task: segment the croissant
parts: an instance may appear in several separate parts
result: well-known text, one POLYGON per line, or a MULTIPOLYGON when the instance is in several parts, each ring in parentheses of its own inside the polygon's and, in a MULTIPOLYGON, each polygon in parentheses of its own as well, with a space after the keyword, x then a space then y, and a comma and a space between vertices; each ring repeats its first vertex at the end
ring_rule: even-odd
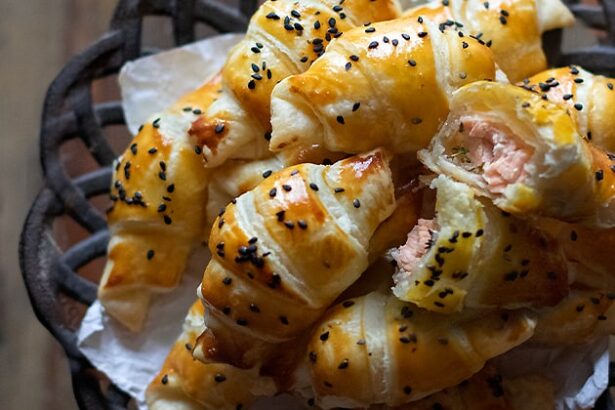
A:
POLYGON ((474 36, 491 47, 497 63, 511 81, 515 82, 543 70, 547 67, 546 57, 542 49, 541 36, 546 31, 571 26, 574 22, 574 17, 565 5, 560 0, 500 0, 487 2, 458 0, 434 1, 411 9, 404 13, 404 17, 420 17, 427 18, 439 24, 441 28, 451 27, 466 35, 474 36))
MULTIPOLYGON (((277 0, 264 3, 251 20, 246 37, 231 53, 222 73, 194 92, 190 93, 162 114, 154 116, 142 127, 130 146, 116 164, 111 197, 115 204, 108 216, 112 238, 109 247, 107 264, 99 290, 99 298, 108 313, 130 329, 137 331, 143 326, 152 294, 172 290, 180 280, 190 251, 205 237, 209 227, 206 216, 208 173, 204 168, 219 165, 227 158, 268 158, 269 100, 272 87, 284 77, 306 70, 313 60, 322 54, 328 42, 350 28, 366 21, 393 18, 400 14, 397 0, 348 0, 341 7, 333 0, 312 0, 299 3, 289 0, 277 0)), ((214 186, 211 208, 220 202, 218 187, 214 186)))
POLYGON ((566 262, 562 252, 553 238, 535 229, 530 222, 503 213, 487 201, 478 200, 469 186, 456 182, 445 176, 440 176, 431 183, 437 191, 436 216, 434 220, 422 220, 410 233, 406 244, 393 252, 398 268, 395 278, 394 294, 402 300, 415 303, 422 308, 442 313, 461 311, 463 307, 482 308, 488 307, 513 308, 537 306, 554 306, 568 293, 568 282, 566 262))
POLYGON ((192 248, 202 240, 205 220, 208 173, 203 166, 200 150, 186 132, 196 117, 195 113, 212 103, 220 89, 220 78, 216 77, 204 86, 187 95, 166 111, 144 124, 127 151, 116 162, 111 191, 112 207, 108 213, 108 219, 111 238, 108 248, 107 262, 98 292, 98 297, 107 313, 135 332, 140 329, 146 317, 150 300, 154 294, 170 291, 178 284, 192 248))
POLYGON ((395 206, 394 190, 387 155, 381 149, 372 152, 341 161, 331 166, 304 164, 274 173, 255 188, 227 206, 215 223, 209 241, 209 246, 213 256, 205 271, 200 289, 202 298, 209 307, 206 322, 207 329, 199 338, 194 355, 203 361, 222 361, 241 367, 253 367, 277 344, 293 339, 310 327, 335 298, 353 283, 367 267, 369 241, 379 224, 391 215, 395 206))
POLYGON ((303 72, 323 53, 329 42, 349 30, 366 22, 392 19, 400 15, 400 7, 396 0, 348 0, 340 4, 338 0, 312 0, 299 2, 295 0, 272 0, 264 3, 251 19, 245 38, 230 53, 223 71, 223 90, 218 100, 208 108, 193 126, 191 132, 203 147, 203 153, 209 167, 218 166, 228 159, 260 158, 268 155, 267 147, 270 134, 270 95, 275 85, 286 77, 303 72))
MULTIPOLYGON (((546 410, 555 408, 554 385, 547 379, 541 376, 533 375, 511 378, 501 376, 492 365, 487 364, 480 372, 456 386, 441 391, 418 401, 406 404, 395 408, 395 410, 546 410)), ((376 410, 380 407, 370 408, 370 410, 376 410)))
POLYGON ((270 396, 276 393, 276 387, 274 382, 271 378, 259 376, 257 369, 247 370, 241 370, 225 364, 204 364, 192 358, 192 350, 198 336, 204 329, 203 317, 204 311, 202 303, 198 300, 190 309, 184 323, 183 332, 172 348, 160 372, 149 385, 146 391, 146 402, 150 410, 166 410, 171 409, 194 410, 220 410, 224 409, 233 410, 249 407, 258 396, 270 396))
POLYGON ((534 76, 523 82, 522 86, 533 91, 540 92, 553 102, 566 105, 576 122, 580 133, 598 147, 611 152, 615 152, 615 118, 612 114, 612 108, 615 104, 615 79, 592 74, 578 66, 569 66, 545 71, 534 76))
POLYGON ((366 296, 348 300, 330 309, 315 328, 308 346, 307 361, 310 385, 316 397, 316 403, 323 408, 344 407, 366 407, 371 404, 382 403, 393 407, 417 400, 448 387, 454 386, 467 379, 480 370, 490 358, 497 356, 522 343, 532 335, 535 323, 531 317, 520 311, 505 312, 490 311, 477 314, 468 312, 446 316, 422 310, 413 305, 404 303, 394 297, 372 292, 366 296))
POLYGON ((382 145, 396 154, 414 152, 427 146, 448 113, 448 99, 453 90, 473 81, 496 78, 496 66, 490 49, 473 38, 461 37, 452 30, 439 31, 438 27, 426 20, 420 24, 416 19, 404 18, 350 30, 330 44, 325 55, 314 63, 305 73, 289 77, 275 87, 271 97, 273 131, 270 146, 272 151, 281 153, 287 163, 313 161, 332 152, 361 153, 382 145))
POLYGON ((434 138, 429 149, 420 151, 419 159, 434 172, 451 176, 469 185, 483 195, 489 197, 498 207, 507 212, 550 217, 563 221, 583 223, 588 226, 607 228, 615 226, 615 173, 611 169, 613 162, 607 153, 590 144, 580 136, 574 120, 562 106, 543 100, 540 95, 509 84, 477 82, 455 92, 451 104, 451 112, 445 125, 434 138))
POLYGON ((534 335, 531 340, 536 343, 553 346, 572 345, 577 345, 590 342, 596 339, 615 333, 615 306, 613 302, 615 294, 601 291, 583 290, 575 290, 557 306, 538 310, 537 323, 534 335))

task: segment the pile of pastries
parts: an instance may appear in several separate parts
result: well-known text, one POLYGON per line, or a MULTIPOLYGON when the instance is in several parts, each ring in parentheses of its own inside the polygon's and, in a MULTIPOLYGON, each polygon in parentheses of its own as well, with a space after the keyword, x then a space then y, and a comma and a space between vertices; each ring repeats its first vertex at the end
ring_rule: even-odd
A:
POLYGON ((536 374, 504 379, 490 360, 522 344, 556 347, 586 344, 615 331, 615 277, 610 266, 610 248, 615 245, 615 145, 615 80, 595 75, 575 66, 547 70, 541 33, 573 24, 574 18, 560 0, 441 0, 403 12, 395 0, 268 0, 253 15, 244 39, 230 52, 222 72, 143 125, 129 147, 116 162, 108 216, 112 237, 98 296, 107 314, 133 331, 140 332, 153 298, 178 286, 190 254, 201 245, 211 252, 195 302, 186 316, 183 330, 160 372, 146 391, 150 409, 247 409, 256 399, 289 392, 315 408, 479 409, 553 409, 554 382, 536 374))

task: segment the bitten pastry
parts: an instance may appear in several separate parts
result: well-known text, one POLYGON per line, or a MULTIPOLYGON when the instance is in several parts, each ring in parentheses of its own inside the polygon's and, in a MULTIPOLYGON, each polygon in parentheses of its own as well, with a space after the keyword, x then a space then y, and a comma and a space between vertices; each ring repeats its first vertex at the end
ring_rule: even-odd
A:
POLYGON ((520 311, 507 312, 489 311, 478 314, 469 312, 445 316, 423 310, 411 304, 404 303, 392 296, 376 293, 372 293, 366 296, 345 301, 329 310, 316 327, 308 347, 306 358, 311 386, 316 396, 316 403, 323 408, 344 407, 364 407, 379 403, 394 406, 417 400, 448 387, 454 386, 478 372, 490 358, 501 354, 522 343, 532 335, 535 323, 531 317, 520 311))
POLYGON ((439 24, 442 29, 453 28, 465 35, 474 36, 492 48, 497 64, 506 74, 511 82, 515 82, 547 68, 546 57, 542 49, 541 35, 546 31, 571 26, 574 22, 574 17, 567 7, 559 0, 505 0, 487 1, 448 0, 448 1, 432 1, 404 12, 404 17, 427 18, 439 24))
POLYGON ((439 31, 436 25, 427 21, 405 18, 375 24, 351 30, 330 44, 325 55, 314 63, 305 73, 289 77, 276 86, 272 95, 272 123, 273 131, 270 147, 273 152, 281 152, 288 164, 318 159, 333 152, 358 153, 382 146, 397 154, 414 152, 427 146, 447 115, 449 108, 448 100, 453 90, 476 80, 496 79, 496 66, 490 49, 473 38, 461 37, 452 30, 439 31))
POLYGON ((590 342, 602 337, 615 333, 615 307, 613 303, 615 294, 603 291, 583 290, 575 290, 557 306, 538 310, 537 323, 534 335, 530 341, 551 346, 576 345, 590 342))
POLYGON ((266 1, 251 19, 245 38, 230 53, 223 71, 223 91, 217 101, 208 108, 194 124, 190 132, 197 138, 203 148, 203 153, 209 167, 218 166, 228 159, 253 159, 268 156, 267 146, 270 135, 270 96, 275 85, 286 77, 303 72, 322 54, 331 40, 340 36, 350 29, 369 21, 388 20, 399 16, 400 10, 397 0, 348 0, 341 4, 336 0, 312 0, 299 2, 295 0, 266 1))
POLYGON ((556 305, 568 292, 567 266, 563 253, 553 238, 535 229, 532 223, 503 213, 489 202, 478 199, 470 187, 441 175, 431 183, 437 190, 436 217, 432 220, 420 220, 418 224, 410 233, 406 244, 392 252, 399 268, 395 276, 394 294, 402 300, 412 302, 425 309, 442 313, 460 312, 464 306, 474 308, 498 307, 511 309, 523 307, 556 305))
POLYGON ((171 409, 192 410, 234 410, 242 408, 248 408, 258 396, 271 396, 276 393, 276 385, 271 378, 259 376, 258 369, 246 370, 241 370, 225 364, 204 364, 192 358, 192 350, 198 336, 204 329, 203 317, 204 311, 201 301, 197 300, 190 309, 183 326, 183 332, 172 348, 160 372, 149 385, 146 392, 146 399, 149 410, 167 410, 171 409))
POLYGON ((527 216, 545 216, 569 222, 576 222, 595 227, 606 228, 615 226, 615 174, 610 168, 615 164, 608 154, 585 141, 578 132, 575 122, 564 107, 544 100, 537 94, 512 85, 487 82, 475 82, 455 92, 451 104, 451 112, 445 125, 432 141, 430 148, 419 152, 419 159, 434 172, 451 176, 469 185, 482 195, 489 197, 501 210, 527 216))
POLYGON ((209 244, 213 257, 205 271, 200 289, 202 298, 209 307, 206 319, 207 330, 199 338, 195 354, 200 360, 228 362, 239 367, 251 367, 259 363, 276 344, 292 339, 308 328, 337 297, 356 280, 368 265, 368 251, 370 239, 379 225, 392 214, 395 207, 394 190, 387 155, 381 149, 341 161, 331 166, 304 164, 274 173, 255 188, 227 206, 214 224, 209 244))
POLYGON ((522 87, 546 95, 549 100, 556 103, 566 105, 576 122, 581 135, 584 136, 596 146, 609 152, 615 152, 615 116, 612 109, 615 105, 615 79, 592 74, 578 66, 570 66, 544 71, 522 82, 522 87))
POLYGON ((216 98, 220 89, 220 78, 216 77, 200 88, 184 97, 164 113, 154 116, 144 125, 127 150, 116 162, 111 191, 113 206, 108 213, 108 219, 111 237, 108 249, 107 262, 98 292, 98 297, 107 313, 133 331, 138 331, 145 320, 152 295, 170 291, 179 283, 191 250, 203 240, 205 221, 208 173, 203 164, 203 160, 195 141, 187 133, 199 110, 208 105, 216 98))

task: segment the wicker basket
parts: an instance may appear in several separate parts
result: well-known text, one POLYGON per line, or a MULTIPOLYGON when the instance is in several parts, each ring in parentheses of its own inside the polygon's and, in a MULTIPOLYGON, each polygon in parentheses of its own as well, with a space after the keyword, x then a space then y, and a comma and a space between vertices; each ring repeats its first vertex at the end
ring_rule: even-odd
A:
MULTIPOLYGON (((258 0, 240 0, 234 6, 227 0, 120 0, 107 33, 67 64, 50 86, 46 96, 40 138, 40 155, 46 184, 34 202, 24 225, 19 248, 21 269, 33 308, 39 320, 62 345, 69 360, 75 397, 80 409, 127 409, 130 397, 113 385, 89 363, 76 346, 76 331, 87 307, 95 300, 97 284, 77 271, 94 260, 103 261, 109 237, 105 216, 91 203, 94 197, 108 193, 111 177, 111 164, 117 154, 106 135, 108 127, 125 123, 120 101, 98 103, 92 99, 92 86, 95 81, 118 73, 123 64, 145 54, 141 37, 144 17, 163 16, 173 22, 173 44, 181 45, 195 40, 197 23, 203 23, 218 33, 244 30, 258 0), (69 177, 67 163, 63 162, 60 153, 61 146, 80 138, 96 165, 96 170, 74 178, 69 177), (61 251, 52 224, 59 218, 66 218, 75 222, 87 231, 86 238, 61 251)), ((602 0, 600 5, 568 4, 578 18, 594 29, 599 41, 597 45, 565 53, 561 51, 562 31, 546 33, 544 40, 550 64, 559 65, 581 62, 586 69, 615 76, 615 0, 602 0)), ((606 393, 596 405, 597 409, 615 409, 606 393)))

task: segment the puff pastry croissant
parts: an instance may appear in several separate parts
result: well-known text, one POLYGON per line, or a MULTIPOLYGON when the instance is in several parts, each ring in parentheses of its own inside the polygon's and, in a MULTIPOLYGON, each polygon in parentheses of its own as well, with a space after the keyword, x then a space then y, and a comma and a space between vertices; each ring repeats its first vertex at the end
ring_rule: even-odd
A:
POLYGON ((439 24, 441 28, 452 27, 466 35, 474 36, 490 46, 495 56, 496 61, 511 81, 515 82, 547 68, 546 57, 542 49, 541 38, 543 32, 572 25, 574 21, 573 15, 560 0, 505 0, 487 1, 448 0, 444 2, 434 1, 404 12, 404 17, 419 17, 428 18, 439 24))
POLYGON ((387 156, 381 149, 341 161, 331 166, 304 164, 274 173, 255 188, 227 206, 214 224, 209 243, 213 257, 205 271, 200 291, 205 303, 210 307, 206 321, 207 330, 199 339, 195 355, 205 361, 224 361, 240 367, 252 367, 265 357, 267 350, 284 341, 292 339, 308 328, 337 297, 356 280, 367 267, 369 242, 376 228, 391 215, 395 206, 394 190, 387 156))
MULTIPOLYGON (((204 168, 220 165, 228 158, 268 158, 269 102, 272 87, 286 76, 304 71, 324 50, 329 41, 351 28, 366 21, 375 21, 397 17, 400 11, 396 0, 348 0, 342 7, 332 0, 312 0, 299 3, 289 0, 277 0, 264 3, 251 20, 246 38, 232 50, 221 76, 217 76, 202 87, 184 97, 164 113, 154 116, 145 124, 118 162, 112 186, 112 195, 115 205, 109 215, 112 237, 108 254, 108 261, 98 296, 109 314, 131 329, 137 331, 143 326, 152 294, 171 290, 179 281, 191 249, 201 241, 210 227, 205 218, 208 188, 208 174, 204 168)), ((230 187, 217 184, 212 189, 212 202, 208 207, 210 212, 227 193, 225 189, 240 189, 230 194, 240 194, 242 186, 230 187)))
POLYGON ((184 97, 164 113, 153 117, 144 125, 127 150, 116 162, 111 191, 111 198, 115 203, 108 213, 108 219, 111 237, 108 249, 107 262, 98 292, 98 297, 107 313, 135 332, 140 329, 146 317, 150 301, 153 295, 173 289, 179 282, 189 254, 194 246, 202 240, 205 221, 208 174, 196 143, 187 133, 198 112, 214 100, 220 89, 220 78, 216 77, 204 86, 184 97))
POLYGON ((197 300, 190 309, 184 323, 183 332, 172 348, 161 370, 148 387, 146 394, 147 405, 150 410, 167 410, 171 409, 192 410, 234 410, 242 408, 248 408, 258 396, 270 396, 276 393, 276 385, 271 378, 259 376, 258 369, 241 370, 226 364, 204 364, 192 358, 192 351, 197 337, 204 329, 203 317, 204 309, 201 301, 197 300))
POLYGON ((439 176, 431 185, 437 189, 436 218, 432 220, 421 220, 408 236, 407 243, 392 253, 398 264, 398 272, 394 277, 396 284, 393 293, 402 300, 412 302, 425 309, 443 313, 461 311, 464 306, 478 308, 492 307, 513 308, 536 306, 554 306, 568 293, 568 281, 566 261, 561 250, 552 238, 537 230, 527 221, 505 214, 487 201, 480 201, 469 186, 456 182, 445 176, 439 176))
POLYGON ((451 29, 441 32, 436 25, 427 21, 420 23, 415 19, 404 18, 375 24, 351 30, 330 44, 325 55, 314 63, 305 73, 289 77, 274 88, 272 95, 272 123, 273 131, 270 147, 273 152, 281 152, 287 163, 317 161, 331 152, 360 153, 383 145, 396 154, 411 152, 426 147, 448 113, 448 99, 453 90, 473 81, 496 78, 496 66, 490 49, 473 38, 461 37, 451 29))
POLYGON ((191 132, 203 146, 203 153, 209 167, 217 166, 230 158, 256 158, 267 156, 267 147, 270 136, 270 96, 275 85, 286 77, 303 72, 323 53, 329 42, 338 37, 350 29, 369 21, 388 20, 399 16, 400 10, 397 0, 348 0, 340 5, 338 0, 311 0, 299 2, 295 0, 266 1, 251 19, 245 38, 230 53, 223 71, 223 90, 218 100, 208 108, 193 126, 191 132))
POLYGON ((429 149, 419 152, 419 159, 434 172, 451 176, 469 185, 482 194, 492 199, 497 206, 507 212, 546 216, 569 222, 578 222, 590 226, 606 228, 615 226, 615 173, 610 169, 615 164, 610 155, 585 141, 581 136, 574 121, 564 107, 542 99, 540 95, 509 84, 475 82, 454 93, 449 117, 445 125, 433 140, 429 149))
POLYGON ((553 102, 566 105, 575 119, 580 133, 598 147, 615 153, 615 117, 611 108, 615 105, 615 79, 592 74, 578 66, 570 66, 544 71, 522 82, 522 86, 530 90, 546 95, 549 100, 553 102))
POLYGON ((519 311, 505 312, 490 311, 479 314, 469 313, 445 316, 419 309, 414 305, 403 303, 394 297, 378 293, 372 293, 366 296, 346 301, 330 309, 316 327, 308 346, 307 363, 311 387, 316 396, 316 401, 322 408, 345 407, 366 407, 371 404, 383 403, 394 406, 417 400, 448 387, 454 386, 476 373, 484 366, 486 361, 522 343, 532 335, 535 323, 531 317, 519 311))

